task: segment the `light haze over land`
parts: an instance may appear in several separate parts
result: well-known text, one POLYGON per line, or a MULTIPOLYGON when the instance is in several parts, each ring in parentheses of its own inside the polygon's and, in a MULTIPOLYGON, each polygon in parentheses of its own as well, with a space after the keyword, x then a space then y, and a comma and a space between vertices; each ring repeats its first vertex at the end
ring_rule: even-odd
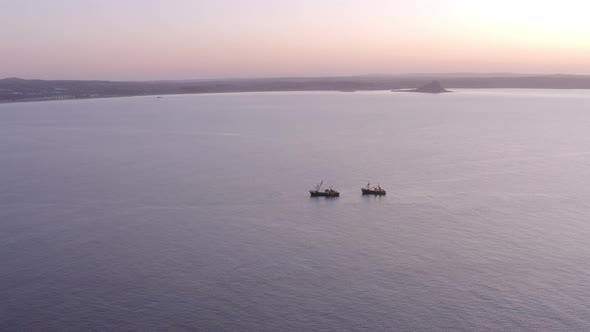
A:
POLYGON ((2 1, 0 43, 0 77, 13 77, 52 79, 88 79, 133 80, 294 76, 327 76, 424 72, 496 72, 590 74, 590 23, 587 19, 590 3, 576 0, 552 1, 483 1, 449 0, 388 1, 380 0, 271 1, 267 0, 241 1, 220 0, 210 1, 161 1, 147 0, 109 1, 69 0, 39 1, 2 1))

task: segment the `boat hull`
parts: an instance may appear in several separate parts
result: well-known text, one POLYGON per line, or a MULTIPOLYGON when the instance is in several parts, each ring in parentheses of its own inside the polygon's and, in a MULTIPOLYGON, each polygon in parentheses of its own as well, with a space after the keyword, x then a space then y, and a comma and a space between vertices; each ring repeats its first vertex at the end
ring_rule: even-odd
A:
POLYGON ((361 188, 362 194, 365 195, 378 195, 376 196, 386 195, 386 191, 384 190, 376 190, 361 188))
POLYGON ((310 191, 311 198, 312 197, 339 197, 339 192, 332 192, 326 193, 328 192, 314 191, 310 191))

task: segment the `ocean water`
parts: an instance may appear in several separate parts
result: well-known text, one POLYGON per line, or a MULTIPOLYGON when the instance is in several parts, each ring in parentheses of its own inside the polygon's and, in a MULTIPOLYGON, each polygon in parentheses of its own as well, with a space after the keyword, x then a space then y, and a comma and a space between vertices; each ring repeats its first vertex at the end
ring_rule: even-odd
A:
POLYGON ((0 331, 148 330, 181 331, 590 331, 590 92, 546 90, 459 90, 452 94, 436 95, 382 92, 255 93, 143 97, 7 104, 0 104, 0 331), (308 190, 322 180, 342 193, 338 199, 310 198, 308 190), (359 189, 369 181, 389 190, 386 197, 363 197, 359 189))

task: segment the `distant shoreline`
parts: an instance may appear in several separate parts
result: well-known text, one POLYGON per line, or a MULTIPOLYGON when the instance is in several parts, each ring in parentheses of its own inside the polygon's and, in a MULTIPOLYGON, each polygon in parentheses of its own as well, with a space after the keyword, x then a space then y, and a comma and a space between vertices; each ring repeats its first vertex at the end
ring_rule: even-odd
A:
MULTIPOLYGON (((383 90, 360 90, 350 91, 328 90, 283 90, 261 91, 245 91, 223 92, 208 92, 186 93, 153 94, 145 95, 131 95, 109 96, 90 97, 70 98, 58 98, 36 99, 27 99, 8 101, 0 100, 0 105, 7 104, 24 103, 45 102, 94 100, 123 98, 140 97, 162 97, 162 99, 167 96, 179 96, 202 95, 244 94, 253 93, 286 93, 291 92, 295 93, 316 92, 330 92, 348 94, 358 92, 380 92, 405 93, 412 95, 417 93, 413 91, 395 90, 383 90)), ((459 90, 542 90, 585 90, 590 91, 590 88, 581 89, 577 88, 462 88, 459 90)), ((452 93, 457 91, 448 91, 452 93)), ((431 93, 435 95, 439 93, 431 93)))
MULTIPOLYGON (((0 100, 0 105, 6 104, 23 103, 44 102, 48 102, 86 100, 113 99, 120 98, 143 97, 157 97, 176 96, 205 95, 241 94, 256 93, 282 93, 291 92, 295 93, 314 92, 330 92, 348 94, 358 92, 383 92, 416 94, 414 91, 406 90, 359 90, 351 91, 329 90, 278 90, 256 91, 244 91, 222 92, 173 93, 165 94, 132 95, 107 96, 91 97, 67 98, 56 98, 34 99, 8 100, 0 100)), ((461 88, 460 90, 513 90, 586 90, 590 91, 590 88, 581 89, 577 88, 461 88)))
POLYGON ((440 77, 423 75, 418 77, 402 76, 319 77, 315 78, 285 78, 210 80, 186 81, 160 81, 136 82, 56 80, 34 80, 14 78, 0 79, 0 103, 55 101, 62 100, 98 99, 124 97, 230 93, 281 92, 339 92, 346 93, 358 91, 387 91, 419 88, 435 80, 439 81, 446 89, 529 89, 590 90, 590 76, 557 75, 509 77, 440 77))

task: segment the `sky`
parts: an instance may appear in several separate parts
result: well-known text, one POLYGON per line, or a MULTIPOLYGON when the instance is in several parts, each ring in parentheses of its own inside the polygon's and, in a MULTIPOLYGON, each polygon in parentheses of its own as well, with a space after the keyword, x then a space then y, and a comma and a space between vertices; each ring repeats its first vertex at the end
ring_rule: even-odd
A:
POLYGON ((64 79, 151 80, 247 77, 336 76, 384 74, 474 72, 482 73, 590 74, 590 1, 574 0, 404 0, 48 0, 0 0, 0 77, 64 79))

